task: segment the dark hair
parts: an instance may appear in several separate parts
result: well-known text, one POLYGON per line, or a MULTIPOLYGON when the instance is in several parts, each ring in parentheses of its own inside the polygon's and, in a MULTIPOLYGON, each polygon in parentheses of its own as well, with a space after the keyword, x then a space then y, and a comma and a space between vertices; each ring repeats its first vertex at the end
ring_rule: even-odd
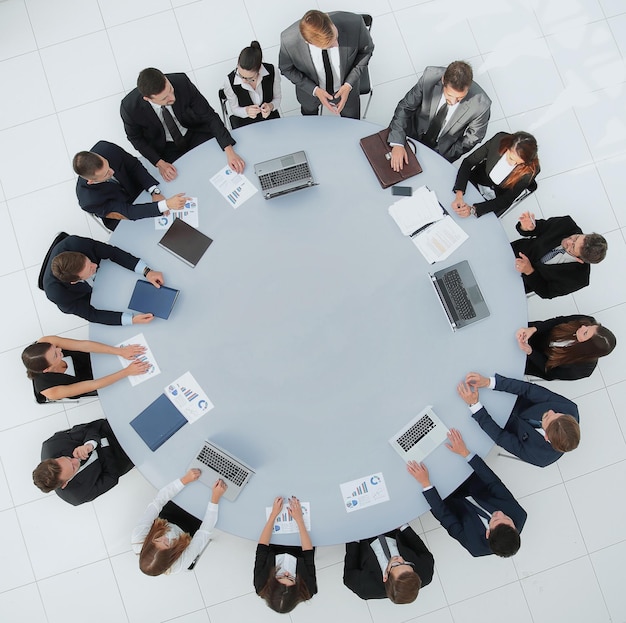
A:
POLYGON ((188 533, 184 533, 177 538, 167 549, 158 549, 153 541, 166 534, 169 528, 169 523, 160 517, 154 520, 149 531, 144 540, 139 557, 139 566, 141 571, 145 574, 151 576, 157 576, 162 574, 167 571, 182 554, 191 541, 191 537, 188 533))
POLYGON ((579 424, 573 416, 564 414, 555 419, 546 427, 545 432, 546 436, 549 440, 553 448, 560 452, 568 452, 577 448, 580 441, 580 429, 579 424))
POLYGON ((509 525, 502 523, 490 530, 488 540, 489 547, 493 553, 501 557, 510 557, 516 554, 521 545, 521 539, 517 529, 509 525))
POLYGON ((38 374, 42 373, 50 365, 46 359, 46 355, 52 345, 48 342, 37 342, 25 348, 21 355, 22 361, 26 368, 28 378, 33 379, 38 374))
POLYGON ((597 327, 596 333, 590 339, 580 342, 575 339, 574 343, 566 347, 548 347, 545 353, 547 360, 545 368, 549 370, 557 367, 576 363, 596 361, 600 357, 610 354, 616 346, 616 337, 611 331, 590 319, 576 319, 557 325, 552 329, 549 335, 549 342, 558 342, 572 339, 579 328, 583 326, 597 327))
POLYGON ((328 46, 334 39, 336 35, 333 27, 333 23, 328 14, 317 10, 308 10, 300 21, 299 26, 300 33, 306 42, 317 47, 324 48, 328 46))
POLYGON ((580 258, 585 262, 592 264, 596 264, 600 262, 605 258, 608 247, 607 240, 601 235, 596 233, 584 234, 584 240, 580 255, 580 258))
POLYGON ((444 86, 449 86, 456 91, 463 92, 471 86, 473 79, 473 72, 471 67, 466 61, 453 61, 446 69, 443 76, 443 82, 444 86))
POLYGON ((499 152, 502 156, 507 150, 511 149, 523 160, 523 164, 516 165, 511 173, 502 184, 503 189, 512 187, 524 176, 530 175, 532 180, 536 175, 539 168, 539 160, 537 154, 538 148, 536 140, 531 134, 524 132, 514 132, 516 133, 507 135, 501 139, 499 147, 499 152))
POLYGON ((276 567, 272 567, 269 572, 269 577, 262 589, 258 592, 259 596, 263 598, 268 606, 273 610, 279 613, 289 613, 301 602, 311 599, 311 595, 305 583, 298 574, 295 578, 295 584, 292 586, 281 584, 275 576, 276 572, 276 567))
POLYGON ((48 493, 62 486, 64 484, 60 481, 61 467, 56 459, 46 459, 39 464, 35 469, 32 474, 34 484, 44 493, 48 493))
POLYGON ((72 165, 75 173, 80 176, 86 178, 91 178, 103 167, 103 161, 102 157, 95 153, 87 151, 81 151, 74 156, 72 165))
POLYGON ((166 88, 166 77, 161 71, 155 68, 146 68, 139 73, 137 81, 137 87, 141 95, 145 97, 151 97, 160 93, 166 88))
POLYGON ((255 40, 250 43, 250 45, 242 50, 238 58, 238 63, 239 67, 248 71, 259 71, 262 63, 262 51, 259 42, 255 40))
POLYGON ((84 254, 72 251, 66 251, 59 254, 53 258, 51 266, 52 272, 56 278, 65 283, 77 282, 81 279, 78 274, 83 270, 88 259, 84 254))
POLYGON ((417 598, 421 585, 421 579, 417 573, 412 570, 408 570, 401 573, 395 577, 389 573, 385 585, 385 590, 388 598, 395 604, 405 604, 412 603, 417 598))

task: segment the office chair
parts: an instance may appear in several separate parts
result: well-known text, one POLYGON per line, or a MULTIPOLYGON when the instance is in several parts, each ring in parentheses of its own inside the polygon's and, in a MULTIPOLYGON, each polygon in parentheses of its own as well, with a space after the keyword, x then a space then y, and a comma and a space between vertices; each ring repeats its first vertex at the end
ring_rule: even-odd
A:
POLYGON ((218 96, 220 103, 223 122, 225 126, 228 130, 232 130, 227 107, 227 100, 224 89, 219 89, 218 96))
MULTIPOLYGON (((369 95, 362 119, 365 119, 370 105, 373 92, 369 72, 369 67, 366 66, 360 76, 359 91, 360 96, 363 95, 369 95)), ((363 20, 368 30, 371 34, 371 31, 373 20, 372 16, 367 14, 361 14, 363 20)))
MULTIPOLYGON (((36 391, 33 380, 33 392, 35 401, 39 404, 66 403, 72 403, 76 404, 80 403, 80 397, 72 398, 64 398, 56 400, 50 400, 41 394, 36 391)), ((97 392, 93 391, 88 394, 90 396, 97 396, 97 392)))
POLYGON ((91 213, 90 214, 90 215, 93 219, 107 234, 111 234, 113 230, 106 225, 106 220, 113 220, 111 219, 101 219, 98 215, 91 213))
POLYGON ((500 218, 504 217, 507 214, 521 202, 537 190, 538 186, 537 181, 536 183, 536 176, 530 183, 528 187, 521 192, 518 196, 512 203, 499 217, 500 218))
POLYGON ((65 232, 60 232, 54 239, 47 252, 42 263, 39 275, 37 284, 39 289, 43 291, 44 289, 43 284, 43 280, 46 267, 50 259, 51 254, 54 247, 60 242, 70 235, 65 232))
POLYGON ((213 540, 211 539, 210 538, 205 546, 198 554, 187 569, 188 571, 192 571, 200 558, 211 542, 213 540))

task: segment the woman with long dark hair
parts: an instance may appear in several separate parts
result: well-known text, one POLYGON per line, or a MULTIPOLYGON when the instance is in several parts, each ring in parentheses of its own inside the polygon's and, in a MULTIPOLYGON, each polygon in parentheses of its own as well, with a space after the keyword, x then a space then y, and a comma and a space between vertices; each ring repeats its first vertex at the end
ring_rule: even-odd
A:
POLYGON ((269 545, 275 521, 283 507, 283 497, 275 498, 270 514, 261 534, 257 546, 254 570, 254 586, 257 594, 264 599, 269 607, 280 614, 292 611, 300 602, 308 600, 317 592, 316 573, 314 563, 314 548, 304 522, 301 505, 295 496, 289 499, 288 512, 298 526, 301 546, 269 545))
POLYGON ((525 373, 547 380, 576 380, 590 376, 596 367, 598 358, 610 354, 616 346, 616 336, 592 317, 583 315, 557 316, 548 320, 530 322, 528 328, 522 328, 517 331, 516 336, 519 346, 527 355, 525 373))
POLYGON ((269 119, 279 118, 278 108, 281 100, 280 76, 273 65, 262 62, 262 51, 258 41, 252 41, 250 45, 242 50, 238 59, 237 68, 228 75, 224 85, 224 90, 232 113, 230 117, 231 127, 235 129, 253 123, 269 119))
POLYGON ((511 134, 500 132, 467 156, 463 161, 458 171, 454 187, 455 196, 452 207, 459 216, 466 217, 472 215, 479 217, 489 212, 494 212, 498 217, 508 209, 521 192, 528 187, 540 171, 536 140, 532 135, 525 132, 518 132, 511 134), (464 202, 464 194, 469 180, 478 187, 486 200, 471 205, 464 202))

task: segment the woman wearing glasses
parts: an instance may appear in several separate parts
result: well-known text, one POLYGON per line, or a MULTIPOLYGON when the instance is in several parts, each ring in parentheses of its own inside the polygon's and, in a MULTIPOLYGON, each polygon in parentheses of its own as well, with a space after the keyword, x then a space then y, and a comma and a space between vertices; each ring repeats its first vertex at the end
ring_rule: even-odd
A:
POLYGON ((257 594, 262 597, 270 608, 279 613, 291 612, 300 602, 310 599, 317 591, 316 574, 314 563, 314 548, 304 522, 300 501, 294 496, 290 498, 287 507, 290 517, 296 522, 299 532, 301 546, 269 545, 275 521, 282 510, 284 498, 279 496, 274 500, 271 512, 260 536, 256 552, 254 571, 254 586, 257 594))
POLYGON ((257 41, 252 41, 250 45, 242 50, 239 56, 236 70, 229 74, 224 84, 224 91, 231 110, 230 121, 233 129, 268 119, 279 118, 278 107, 281 101, 280 76, 273 65, 262 62, 262 51, 257 41))

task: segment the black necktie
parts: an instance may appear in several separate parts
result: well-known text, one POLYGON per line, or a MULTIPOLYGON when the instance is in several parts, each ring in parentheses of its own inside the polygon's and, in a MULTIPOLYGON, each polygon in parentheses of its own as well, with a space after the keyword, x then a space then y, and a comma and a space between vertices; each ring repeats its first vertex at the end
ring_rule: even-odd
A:
POLYGON ((527 420, 530 425, 537 429, 538 428, 542 428, 542 422, 538 420, 528 419, 530 420, 527 420))
POLYGON ((391 559, 391 554, 385 535, 381 535, 377 537, 377 538, 388 561, 391 559))
POLYGON ((322 49, 322 54, 323 64, 326 76, 325 87, 326 92, 334 96, 334 84, 332 68, 331 66, 327 49, 322 49))
POLYGON ((175 145, 180 145, 183 140, 183 136, 180 130, 173 117, 169 111, 166 106, 161 106, 162 115, 165 125, 170 133, 175 145))
POLYGON ((422 143, 434 149, 437 145, 439 135, 443 127, 448 111, 448 106, 446 102, 444 102, 431 122, 427 130, 422 139, 422 143))

